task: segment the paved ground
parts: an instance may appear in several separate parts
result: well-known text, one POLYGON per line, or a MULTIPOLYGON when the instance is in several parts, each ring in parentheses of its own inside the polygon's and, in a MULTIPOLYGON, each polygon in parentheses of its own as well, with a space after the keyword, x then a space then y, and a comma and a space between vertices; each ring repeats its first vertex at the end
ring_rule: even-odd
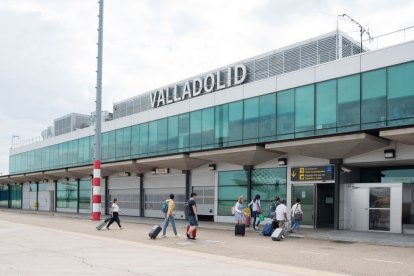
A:
MULTIPOLYGON (((300 239, 289 238, 282 242, 272 242, 268 237, 264 237, 253 231, 248 231, 245 237, 235 237, 233 231, 203 228, 203 222, 199 233, 199 239, 195 241, 172 237, 172 229, 167 229, 170 237, 158 239, 154 241, 148 239, 147 234, 150 225, 124 222, 125 230, 118 230, 116 226, 109 230, 98 231, 94 228, 97 223, 89 220, 44 214, 30 214, 15 212, 0 211, 0 233, 2 233, 2 247, 0 247, 0 274, 4 273, 6 268, 18 275, 29 275, 18 272, 19 266, 35 265, 39 269, 30 274, 51 268, 48 264, 57 262, 62 264, 55 268, 59 275, 77 263, 80 271, 70 271, 66 274, 82 273, 89 274, 94 269, 101 274, 110 274, 116 271, 115 275, 127 275, 128 271, 140 275, 166 275, 166 271, 184 275, 196 267, 200 268, 200 275, 245 275, 253 273, 263 275, 308 275, 312 274, 321 275, 322 271, 358 275, 414 275, 414 248, 407 247, 385 246, 349 242, 345 243, 304 238, 300 239), (99 253, 101 257, 93 257, 99 253), (20 223, 29 224, 25 226, 20 223), (19 224, 9 224, 14 222, 19 224)), ((184 229, 182 224, 178 231, 184 234, 184 229)))

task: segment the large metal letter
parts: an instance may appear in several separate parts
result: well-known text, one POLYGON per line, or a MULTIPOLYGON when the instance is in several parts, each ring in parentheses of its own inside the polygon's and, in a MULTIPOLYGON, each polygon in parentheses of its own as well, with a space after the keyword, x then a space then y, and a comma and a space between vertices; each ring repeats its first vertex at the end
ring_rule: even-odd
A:
POLYGON ((197 78, 193 80, 193 97, 198 96, 201 94, 203 88, 203 84, 201 78, 197 78))
POLYGON ((206 93, 210 93, 214 90, 215 82, 214 74, 211 74, 207 75, 204 79, 204 89, 206 93), (208 87, 208 85, 210 82, 210 87, 208 87))
POLYGON ((234 85, 238 85, 243 83, 246 77, 247 70, 246 69, 245 65, 241 64, 239 64, 235 66, 234 71, 234 85), (241 69, 241 76, 239 76, 239 72, 241 69))
POLYGON ((225 84, 220 84, 221 80, 221 72, 219 71, 217 71, 217 85, 216 90, 224 89, 226 87, 225 84))
POLYGON ((150 95, 150 99, 152 108, 153 108, 157 107, 155 105, 156 96, 158 92, 159 91, 154 91, 156 92, 151 92, 150 95))
POLYGON ((158 91, 158 98, 157 105, 158 107, 162 105, 165 105, 165 97, 164 92, 162 89, 158 91))
POLYGON ((189 81, 186 81, 184 84, 183 92, 182 97, 183 100, 187 98, 191 98, 191 91, 189 81))

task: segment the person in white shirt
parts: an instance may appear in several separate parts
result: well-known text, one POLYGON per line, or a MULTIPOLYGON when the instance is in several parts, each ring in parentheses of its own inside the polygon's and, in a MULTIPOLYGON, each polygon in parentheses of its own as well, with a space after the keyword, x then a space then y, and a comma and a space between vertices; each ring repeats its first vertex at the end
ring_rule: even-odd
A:
POLYGON ((109 227, 112 223, 116 221, 120 229, 122 230, 122 228, 120 222, 119 215, 120 209, 118 205, 117 204, 117 198, 114 198, 114 203, 112 205, 112 217, 107 226, 106 227, 107 230, 110 230, 109 227))
POLYGON ((242 196, 241 195, 238 199, 238 200, 233 208, 235 217, 235 220, 240 224, 245 224, 245 217, 243 211, 243 207, 244 197, 242 196))
POLYGON ((292 232, 296 232, 295 233, 299 232, 300 226, 302 220, 303 212, 301 208, 301 202, 300 198, 296 198, 296 203, 292 206, 291 210, 292 210, 291 216, 292 214, 292 232))
POLYGON ((280 204, 276 207, 275 215, 275 219, 277 220, 279 227, 283 229, 282 239, 284 239, 285 229, 285 223, 288 223, 289 221, 287 217, 287 211, 286 204, 286 200, 282 200, 280 204))
POLYGON ((253 228, 254 230, 258 230, 259 225, 261 221, 256 218, 262 213, 262 209, 260 201, 260 195, 256 195, 252 201, 248 204, 248 207, 252 206, 253 216, 253 228), (256 225, 256 219, 257 221, 257 223, 256 225))

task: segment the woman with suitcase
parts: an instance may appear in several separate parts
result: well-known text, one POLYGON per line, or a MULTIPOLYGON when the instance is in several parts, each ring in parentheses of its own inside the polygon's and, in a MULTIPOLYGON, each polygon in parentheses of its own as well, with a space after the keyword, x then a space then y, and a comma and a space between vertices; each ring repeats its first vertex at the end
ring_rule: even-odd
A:
POLYGON ((260 201, 260 195, 256 195, 252 201, 248 204, 248 207, 252 207, 253 215, 253 228, 254 230, 258 230, 259 228, 260 221, 258 218, 258 216, 262 213, 262 209, 260 201), (257 220, 257 225, 256 223, 257 220))
POLYGON ((232 212, 234 215, 237 222, 237 223, 235 226, 235 235, 240 236, 244 236, 245 234, 245 216, 243 212, 243 207, 244 197, 242 196, 241 195, 233 208, 232 206, 232 212))

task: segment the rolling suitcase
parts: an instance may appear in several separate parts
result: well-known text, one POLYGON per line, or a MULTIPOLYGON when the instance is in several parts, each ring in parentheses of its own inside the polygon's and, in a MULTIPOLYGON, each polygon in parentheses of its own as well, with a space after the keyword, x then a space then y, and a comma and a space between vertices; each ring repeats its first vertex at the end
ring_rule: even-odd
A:
POLYGON ((155 240, 158 235, 161 231, 162 229, 160 225, 157 225, 153 226, 153 227, 148 234, 150 238, 150 239, 154 239, 155 240))
POLYGON ((103 222, 102 222, 95 227, 97 228, 95 229, 100 230, 110 221, 111 217, 106 218, 103 222))
MULTIPOLYGON (((192 234, 193 234, 193 238, 196 238, 196 235, 197 229, 195 229, 192 234)), ((188 233, 188 231, 191 226, 189 225, 187 225, 186 229, 186 233, 188 233)))
POLYGON ((284 231, 286 228, 286 222, 285 225, 281 226, 283 228, 279 228, 281 227, 275 229, 271 236, 272 240, 274 241, 278 241, 282 240, 282 236, 285 231, 284 231))
POLYGON ((235 236, 245 236, 245 224, 236 224, 235 227, 235 236))
POLYGON ((263 236, 271 236, 273 231, 272 224, 268 223, 267 222, 263 228, 262 232, 263 236))

